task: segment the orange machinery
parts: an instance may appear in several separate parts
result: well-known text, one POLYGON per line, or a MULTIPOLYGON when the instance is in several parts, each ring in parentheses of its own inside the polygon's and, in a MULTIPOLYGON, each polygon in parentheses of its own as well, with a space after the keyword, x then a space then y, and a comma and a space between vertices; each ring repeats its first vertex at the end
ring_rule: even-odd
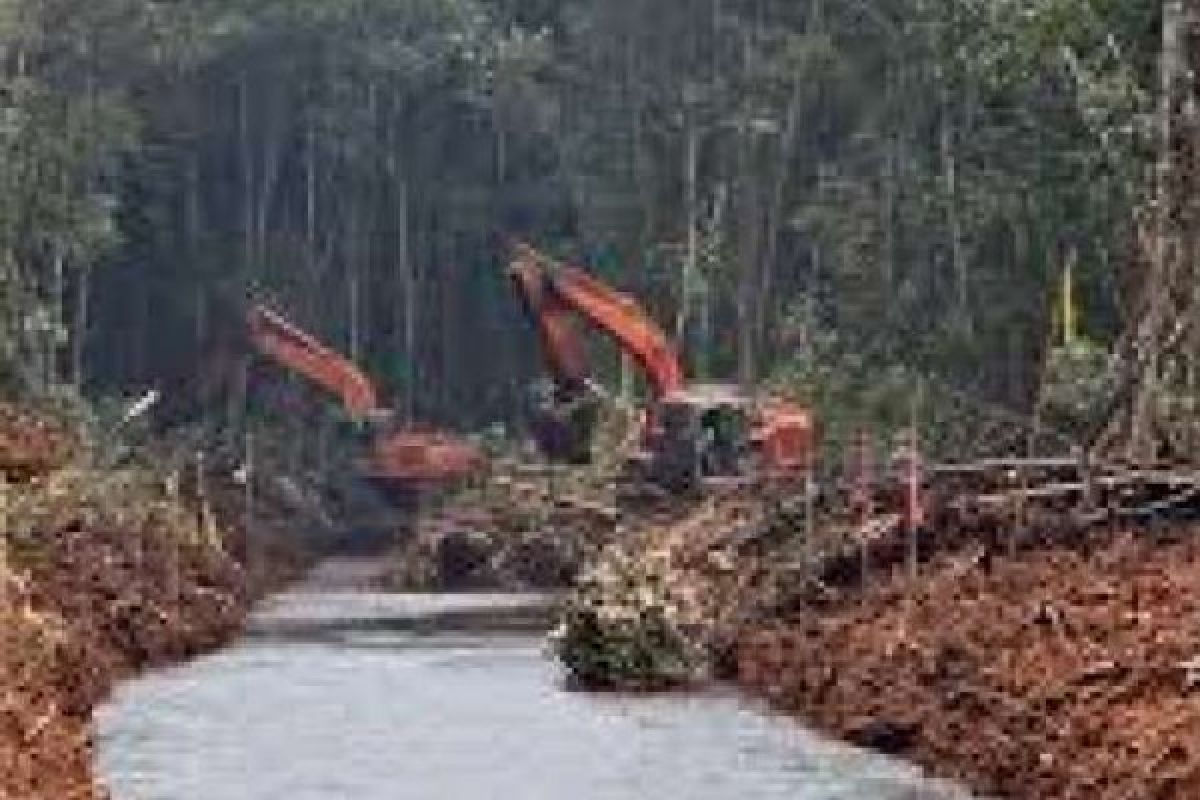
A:
POLYGON ((430 430, 396 429, 394 412, 380 407, 374 383, 350 361, 260 304, 251 309, 247 321, 251 341, 259 352, 309 380, 339 398, 351 417, 366 424, 371 438, 369 451, 359 462, 360 471, 398 505, 407 502, 417 493, 462 482, 483 471, 487 460, 479 448, 450 434, 430 430))
POLYGON ((783 400, 749 398, 733 385, 688 385, 679 356, 668 337, 635 300, 607 286, 578 267, 554 264, 528 245, 516 244, 509 273, 535 325, 554 384, 554 394, 542 405, 535 421, 535 435, 547 456, 554 460, 581 462, 589 453, 598 402, 588 380, 589 373, 585 349, 573 324, 577 316, 615 341, 618 347, 635 361, 647 379, 652 397, 643 433, 644 449, 637 457, 654 481, 674 488, 687 488, 704 477, 745 475, 748 469, 758 474, 795 475, 808 467, 813 451, 813 424, 809 412, 783 400))

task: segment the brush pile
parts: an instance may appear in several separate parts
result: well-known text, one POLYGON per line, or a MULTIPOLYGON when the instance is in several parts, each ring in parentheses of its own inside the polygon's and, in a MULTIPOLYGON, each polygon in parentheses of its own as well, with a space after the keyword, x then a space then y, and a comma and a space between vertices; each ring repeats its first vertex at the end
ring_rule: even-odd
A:
POLYGON ((570 587, 582 569, 615 536, 618 518, 611 481, 596 468, 569 469, 540 465, 518 457, 493 460, 492 475, 486 485, 460 491, 433 507, 421 509, 415 535, 392 555, 393 570, 388 580, 389 587, 415 591, 512 590, 555 590, 570 587))
POLYGON ((556 653, 574 684, 588 689, 649 690, 674 688, 704 680, 723 659, 742 624, 768 593, 758 589, 768 580, 765 563, 755 551, 758 541, 771 534, 771 515, 759 498, 748 492, 733 492, 695 500, 677 499, 674 504, 637 517, 618 535, 618 543, 605 549, 592 568, 585 572, 569 599, 562 621, 552 640, 556 653))
POLYGON ((665 553, 655 557, 635 556, 617 547, 607 549, 597 565, 582 576, 565 609, 559 627, 550 635, 554 652, 565 667, 572 684, 588 690, 620 690, 649 691, 675 688, 692 683, 701 678, 705 663, 704 652, 689 620, 693 616, 686 593, 680 591, 665 553))
POLYGON ((16 406, 0 402, 0 475, 7 481, 21 483, 65 465, 79 448, 79 443, 64 424, 50 418, 34 414, 16 406))

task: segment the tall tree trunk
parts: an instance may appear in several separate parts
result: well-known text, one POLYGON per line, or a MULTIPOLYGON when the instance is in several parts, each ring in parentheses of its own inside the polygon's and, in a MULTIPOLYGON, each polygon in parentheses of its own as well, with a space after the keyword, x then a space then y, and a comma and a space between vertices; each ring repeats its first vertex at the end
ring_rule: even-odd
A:
POLYGON ((806 77, 798 74, 793 76, 792 89, 785 113, 784 124, 777 152, 776 162, 773 166, 769 199, 765 222, 765 251, 760 268, 758 292, 755 299, 756 317, 755 337, 760 354, 767 345, 768 324, 772 310, 770 301, 779 254, 784 224, 786 186, 796 154, 799 140, 799 117, 806 77))
POLYGON ((399 174, 396 179, 397 204, 396 213, 398 232, 397 257, 399 261, 398 268, 401 278, 403 305, 396 304, 403 314, 402 325, 396 327, 402 332, 402 350, 405 368, 404 383, 404 418, 411 423, 415 416, 417 367, 417 310, 418 306, 417 289, 417 277, 412 256, 412 245, 410 239, 409 185, 405 177, 399 174))
POLYGON ((1141 326, 1145 333, 1137 337, 1141 370, 1134 398, 1130 435, 1131 457, 1140 462, 1153 461, 1156 449, 1155 416, 1161 366, 1160 340, 1169 310, 1170 273, 1177 254, 1178 232, 1173 218, 1177 205, 1173 188, 1176 166, 1174 155, 1175 113, 1179 87, 1184 70, 1183 48, 1184 0, 1164 0, 1162 19, 1162 47, 1160 69, 1160 99, 1158 113, 1158 153, 1154 241, 1149 273, 1144 281, 1145 313, 1141 326))
POLYGON ((739 268, 739 280, 737 293, 738 343, 738 382, 747 390, 752 388, 758 377, 757 331, 761 328, 757 316, 760 311, 758 300, 759 282, 757 270, 761 268, 763 224, 761 204, 761 190, 755 164, 754 141, 749 133, 739 136, 739 171, 737 249, 739 268))
MULTIPOLYGON (((1200 267, 1196 264, 1200 256, 1200 87, 1195 76, 1200 76, 1200 5, 1192 2, 1187 4, 1184 25, 1184 48, 1186 55, 1187 75, 1192 76, 1184 88, 1183 113, 1185 148, 1183 170, 1185 185, 1182 195, 1184 206, 1183 226, 1184 230, 1181 269, 1186 271, 1183 285, 1191 288, 1189 293, 1185 290, 1188 315, 1194 319, 1200 315, 1200 267)), ((1193 403, 1200 399, 1200 324, 1193 320, 1185 357, 1190 380, 1187 389, 1193 403)), ((1200 420, 1189 414, 1185 445, 1188 452, 1194 453, 1200 450, 1200 420)))
POLYGON ((681 277, 675 331, 676 345, 685 356, 688 343, 688 330, 698 262, 698 134, 693 106, 693 99, 690 95, 689 87, 685 88, 684 159, 683 169, 684 179, 684 207, 686 231, 686 248, 681 277))
POLYGON ((65 255, 65 247, 60 243, 55 243, 54 248, 53 269, 51 329, 47 340, 45 385, 49 387, 58 385, 62 376, 62 355, 63 333, 66 329, 66 315, 65 310, 67 289, 65 255))
MULTIPOLYGON (((656 207, 653 184, 652 161, 649 151, 644 117, 646 106, 646 89, 638 74, 640 53, 637 49, 637 40, 632 31, 626 36, 624 60, 626 92, 629 112, 630 154, 632 174, 639 198, 640 213, 638 230, 631 251, 633 256, 630 260, 644 268, 644 262, 650 251, 656 224, 656 207)), ((635 365, 631 357, 623 352, 620 359, 620 391, 623 404, 627 407, 633 406, 637 383, 635 365)), ((636 275, 633 289, 637 291, 644 282, 643 275, 636 275)))
POLYGON ((254 198, 255 180, 254 162, 249 117, 249 79, 244 72, 238 81, 238 128, 241 176, 242 180, 243 270, 248 281, 254 278, 254 252, 255 206, 254 198))
MULTIPOLYGON (((184 238, 187 258, 193 269, 199 269, 201 256, 200 239, 201 211, 202 205, 199 155, 194 151, 188 154, 185 170, 184 238)), ((204 409, 209 399, 209 377, 205 372, 208 314, 207 284, 200 278, 194 285, 193 300, 194 304, 193 381, 195 387, 193 401, 198 409, 204 409)), ((221 382, 225 379, 222 354, 214 354, 217 361, 215 368, 220 374, 221 382)), ((228 390, 226 386, 213 387, 219 390, 228 390)))
POLYGON ((955 149, 952 106, 949 87, 945 83, 946 77, 942 74, 942 89, 941 114, 939 125, 939 152, 941 161, 943 188, 955 291, 955 322, 960 333, 969 340, 974 335, 969 302, 969 269, 966 258, 961 210, 958 172, 959 167, 955 149))
POLYGON ((90 324, 90 309, 91 269, 85 265, 79 268, 76 289, 74 318, 75 322, 72 340, 72 382, 77 392, 82 392, 85 382, 85 356, 90 324))
POLYGON ((346 239, 344 250, 346 262, 346 286, 348 305, 348 354, 351 361, 361 369, 363 360, 363 347, 361 271, 359 239, 360 235, 359 204, 355 201, 351 201, 345 233, 346 239))
MULTIPOLYGON (((883 291, 883 318, 889 329, 894 320, 895 308, 893 293, 896 283, 897 259, 896 234, 897 200, 899 192, 900 136, 896 130, 889 130, 886 137, 882 183, 882 193, 880 227, 883 239, 880 280, 883 291)), ((896 65, 889 63, 885 79, 885 106, 890 110, 894 108, 897 91, 896 65)))

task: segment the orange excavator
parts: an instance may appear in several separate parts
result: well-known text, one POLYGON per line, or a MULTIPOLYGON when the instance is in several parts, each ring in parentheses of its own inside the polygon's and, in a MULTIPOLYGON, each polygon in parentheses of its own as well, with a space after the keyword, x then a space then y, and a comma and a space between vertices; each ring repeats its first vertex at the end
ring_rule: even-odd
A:
POLYGON ((643 446, 633 460, 643 475, 656 484, 675 490, 689 489, 709 477, 793 476, 808 468, 813 452, 813 423, 809 412, 781 399, 750 398, 737 387, 725 385, 688 385, 678 352, 658 324, 633 299, 617 291, 577 267, 556 264, 526 244, 514 244, 509 274, 536 328, 554 387, 539 405, 534 420, 534 435, 547 458, 556 461, 581 464, 589 457, 600 397, 590 382, 586 351, 574 323, 577 316, 613 340, 637 365, 646 378, 651 394, 641 435, 643 446))
POLYGON ((365 424, 370 438, 369 451, 359 462, 360 472, 395 505, 408 505, 420 493, 461 483, 481 473, 486 467, 486 459, 480 448, 452 435, 438 431, 396 428, 394 411, 381 407, 374 383, 350 361, 265 307, 258 305, 250 310, 247 321, 251 343, 262 354, 339 398, 349 415, 356 421, 365 424))

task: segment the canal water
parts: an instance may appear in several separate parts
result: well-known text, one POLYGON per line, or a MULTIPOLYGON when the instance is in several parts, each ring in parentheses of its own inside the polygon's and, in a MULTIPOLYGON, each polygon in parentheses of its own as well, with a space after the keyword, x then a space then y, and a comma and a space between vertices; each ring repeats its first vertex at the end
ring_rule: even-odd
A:
POLYGON ((766 714, 730 693, 648 697, 594 696, 566 691, 538 632, 546 616, 541 597, 384 595, 312 586, 279 597, 255 616, 245 639, 228 651, 127 684, 98 716, 100 771, 117 800, 647 800, 665 798, 684 800, 934 800, 964 796, 926 780, 910 767, 818 738, 791 721, 766 714))

